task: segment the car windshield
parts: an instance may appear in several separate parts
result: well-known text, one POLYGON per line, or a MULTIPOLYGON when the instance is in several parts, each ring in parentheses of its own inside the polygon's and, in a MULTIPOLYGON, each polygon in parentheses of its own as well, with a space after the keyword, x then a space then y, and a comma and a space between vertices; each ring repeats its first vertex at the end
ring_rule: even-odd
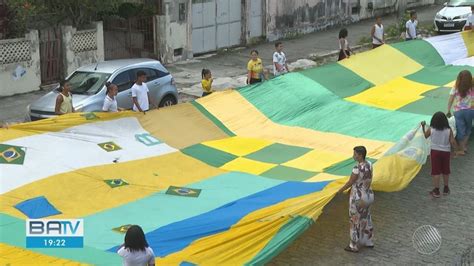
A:
POLYGON ((461 6, 469 6, 474 5, 474 0, 452 0, 448 2, 448 6, 454 7, 461 6))
POLYGON ((91 95, 97 93, 104 85, 108 78, 109 78, 110 74, 106 73, 91 72, 87 72, 75 71, 71 77, 67 80, 71 87, 71 92, 74 94, 78 94, 91 95))

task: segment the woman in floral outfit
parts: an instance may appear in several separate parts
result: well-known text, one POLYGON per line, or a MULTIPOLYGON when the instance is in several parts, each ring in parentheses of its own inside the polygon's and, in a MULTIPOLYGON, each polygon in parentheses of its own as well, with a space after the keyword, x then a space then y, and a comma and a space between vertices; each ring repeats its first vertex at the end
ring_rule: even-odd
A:
POLYGON ((349 205, 350 229, 350 244, 345 249, 346 251, 353 252, 358 252, 360 246, 364 246, 370 248, 374 247, 373 240, 373 226, 370 211, 370 207, 374 200, 374 194, 370 187, 371 186, 373 170, 372 165, 366 158, 367 153, 366 148, 362 146, 354 147, 353 159, 359 163, 353 168, 351 176, 349 180, 338 192, 341 193, 351 187, 349 205))

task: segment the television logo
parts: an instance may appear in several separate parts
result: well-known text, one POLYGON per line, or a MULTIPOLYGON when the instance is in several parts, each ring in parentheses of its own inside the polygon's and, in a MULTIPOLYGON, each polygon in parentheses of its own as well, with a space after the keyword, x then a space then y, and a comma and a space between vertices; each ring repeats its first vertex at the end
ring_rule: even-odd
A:
POLYGON ((84 224, 83 219, 30 219, 26 221, 26 248, 83 248, 84 224))

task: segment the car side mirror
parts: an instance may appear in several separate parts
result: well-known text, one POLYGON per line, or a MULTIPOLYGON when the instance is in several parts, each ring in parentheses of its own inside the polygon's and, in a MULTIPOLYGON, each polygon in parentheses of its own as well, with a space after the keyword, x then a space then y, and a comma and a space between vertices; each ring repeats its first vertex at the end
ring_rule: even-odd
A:
POLYGON ((446 2, 442 5, 446 7, 448 4, 448 2, 446 2))

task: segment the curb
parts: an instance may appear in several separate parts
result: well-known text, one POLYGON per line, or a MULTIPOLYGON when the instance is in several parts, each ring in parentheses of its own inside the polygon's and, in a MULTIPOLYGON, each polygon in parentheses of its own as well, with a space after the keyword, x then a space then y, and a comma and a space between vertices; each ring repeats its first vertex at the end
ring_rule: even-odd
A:
MULTIPOLYGON (((335 56, 339 54, 339 50, 333 50, 333 51, 326 53, 317 53, 309 54, 307 59, 313 60, 314 61, 318 59, 326 59, 324 58, 335 56)), ((370 47, 371 45, 371 43, 367 43, 359 45, 358 45, 351 47, 353 51, 354 50, 360 50, 363 48, 370 47)), ((390 41, 398 39, 400 37, 389 37, 391 38, 386 38, 385 41, 390 41)))

